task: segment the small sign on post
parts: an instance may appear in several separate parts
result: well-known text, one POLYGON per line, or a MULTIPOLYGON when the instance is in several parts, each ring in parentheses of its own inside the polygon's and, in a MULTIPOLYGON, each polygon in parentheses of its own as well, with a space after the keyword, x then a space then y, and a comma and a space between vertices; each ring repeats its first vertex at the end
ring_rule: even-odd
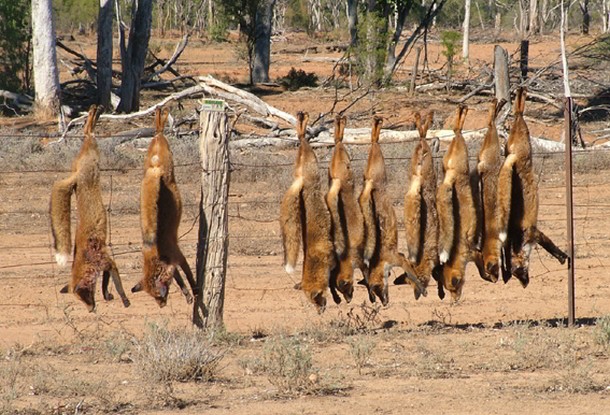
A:
POLYGON ((201 328, 217 328, 223 325, 224 296, 228 253, 228 210, 227 206, 229 190, 229 164, 228 143, 229 139, 228 120, 225 102, 221 100, 206 99, 201 102, 200 125, 201 194, 199 230, 196 267, 196 280, 198 292, 194 303, 193 324, 201 328))

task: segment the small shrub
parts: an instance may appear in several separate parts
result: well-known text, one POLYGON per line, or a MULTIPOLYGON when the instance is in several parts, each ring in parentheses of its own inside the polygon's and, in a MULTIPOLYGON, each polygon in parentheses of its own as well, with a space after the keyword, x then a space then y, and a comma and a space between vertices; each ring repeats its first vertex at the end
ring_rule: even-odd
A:
POLYGON ((454 31, 452 30, 442 31, 440 36, 441 44, 444 49, 442 52, 447 59, 447 73, 450 77, 453 67, 453 59, 456 54, 457 50, 457 46, 461 36, 460 32, 454 31))
POLYGON ((350 346, 350 356, 354 359, 359 374, 362 374, 362 368, 369 364, 370 358, 375 348, 376 344, 370 337, 366 336, 360 336, 352 339, 348 342, 350 346))
POLYGON ((312 72, 305 72, 304 70, 291 67, 291 68, 287 75, 279 79, 278 82, 287 89, 291 91, 297 90, 303 87, 316 87, 318 83, 318 78, 316 74, 312 72))
POLYGON ((597 319, 595 329, 595 337, 596 343, 603 347, 607 349, 610 348, 610 315, 607 315, 597 319))
POLYGON ((216 374, 218 365, 223 357, 222 353, 213 349, 208 339, 202 332, 186 330, 171 330, 154 324, 149 326, 143 338, 136 346, 134 361, 138 372, 143 381, 150 384, 154 387, 160 383, 166 386, 169 393, 173 391, 173 382, 202 381, 210 381, 216 374))
POLYGON ((316 375, 313 370, 312 354, 307 346, 300 343, 298 339, 281 336, 266 343, 264 350, 262 365, 264 373, 266 373, 271 384, 275 386, 281 394, 289 394, 308 393, 312 391, 312 380, 316 375))

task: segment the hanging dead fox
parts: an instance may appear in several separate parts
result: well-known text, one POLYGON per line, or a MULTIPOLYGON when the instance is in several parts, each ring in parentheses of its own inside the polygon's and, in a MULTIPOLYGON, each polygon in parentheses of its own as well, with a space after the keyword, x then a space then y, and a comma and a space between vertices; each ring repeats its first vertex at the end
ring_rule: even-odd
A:
POLYGON ((349 155, 342 141, 346 118, 338 115, 335 120, 335 145, 329 169, 330 188, 326 199, 331 215, 333 240, 338 264, 331 273, 330 280, 330 287, 335 303, 342 301, 335 291, 339 291, 348 303, 353 299, 353 272, 357 267, 365 276, 369 273, 363 259, 364 243, 364 219, 355 193, 353 172, 351 168, 349 155))
POLYGON ((482 278, 491 282, 497 282, 500 270, 500 251, 501 243, 499 239, 497 198, 498 192, 498 180, 502 163, 500 143, 495 121, 498 114, 506 102, 504 99, 498 102, 495 98, 490 105, 488 119, 488 128, 478 155, 477 171, 479 180, 478 193, 478 202, 481 209, 482 238, 481 243, 481 252, 475 252, 474 260, 482 278))
POLYGON ((416 297, 427 294, 425 288, 416 277, 414 269, 404 255, 397 250, 398 244, 397 221, 392 202, 386 190, 386 180, 385 163, 379 142, 382 121, 381 117, 375 116, 373 120, 372 134, 371 136, 372 142, 364 175, 364 187, 359 199, 364 218, 366 240, 364 250, 364 260, 368 262, 370 271, 368 277, 363 282, 368 287, 370 301, 374 302, 376 297, 380 299, 383 305, 387 305, 389 301, 388 280, 391 269, 396 266, 401 267, 405 272, 405 278, 413 285, 416 292, 416 297))
POLYGON ((466 264, 472 260, 476 241, 476 233, 477 221, 470 181, 467 146, 461 133, 467 112, 467 107, 460 105, 457 110, 454 131, 455 135, 443 159, 444 179, 437 192, 437 207, 439 218, 439 260, 442 265, 442 277, 444 288, 450 291, 454 302, 460 299, 463 288, 466 264))
POLYGON ((169 144, 163 133, 164 128, 169 112, 158 108, 155 115, 156 133, 148 148, 144 169, 144 176, 141 187, 141 223, 143 242, 143 269, 144 275, 141 281, 132 288, 133 293, 143 290, 150 294, 161 308, 166 305, 171 281, 175 279, 189 304, 193 298, 176 267, 180 266, 187 278, 192 291, 196 295, 196 285, 189 265, 178 245, 178 232, 182 211, 182 203, 180 194, 175 180, 173 158, 169 144))
MULTIPOLYGON (((432 122, 434 113, 430 110, 423 125, 420 113, 415 113, 415 122, 420 136, 420 140, 414 149, 411 161, 411 176, 409 188, 405 195, 404 214, 406 237, 410 263, 414 266, 415 274, 422 286, 427 288, 431 275, 436 279, 440 290, 442 289, 438 256, 438 217, 436 205, 436 174, 434 168, 431 149, 426 140, 427 132, 432 122)), ((396 284, 404 283, 403 275, 395 280, 396 284)), ((415 293, 416 299, 420 297, 416 289, 415 293)))
POLYGON ((500 172, 498 187, 499 225, 499 238, 502 243, 504 276, 505 283, 513 275, 518 278, 524 288, 529 284, 529 259, 533 246, 538 243, 561 263, 565 263, 567 255, 562 251, 545 235, 537 228, 538 206, 538 189, 532 162, 532 155, 529 131, 523 116, 526 98, 526 91, 522 88, 518 88, 516 96, 514 110, 515 118, 509 134, 506 150, 506 158, 500 172))
POLYGON ((293 273, 298 259, 301 241, 303 238, 303 270, 301 282, 296 286, 304 291, 308 299, 317 306, 319 312, 323 311, 326 305, 325 293, 329 285, 330 272, 335 266, 335 250, 331 237, 331 219, 321 187, 321 183, 318 168, 317 159, 306 137, 306 129, 308 118, 307 113, 299 112, 297 116, 297 135, 300 143, 294 169, 294 180, 282 199, 280 210, 280 224, 284 254, 284 265, 287 273, 293 273))
POLYGON ((72 266, 70 283, 61 289, 62 293, 73 292, 87 307, 91 313, 96 309, 95 291, 98 278, 102 276, 102 294, 106 301, 112 300, 113 296, 108 290, 110 276, 125 307, 131 305, 123 289, 118 270, 106 247, 107 228, 106 221, 106 211, 103 205, 100 186, 99 153, 98 144, 93 132, 99 114, 96 106, 91 106, 84 129, 84 139, 79 153, 72 164, 72 173, 68 178, 55 182, 52 189, 50 208, 51 224, 57 263, 65 266, 70 256, 71 246, 70 213, 71 207, 71 196, 75 192, 78 211, 78 219, 75 235, 74 258, 72 266))

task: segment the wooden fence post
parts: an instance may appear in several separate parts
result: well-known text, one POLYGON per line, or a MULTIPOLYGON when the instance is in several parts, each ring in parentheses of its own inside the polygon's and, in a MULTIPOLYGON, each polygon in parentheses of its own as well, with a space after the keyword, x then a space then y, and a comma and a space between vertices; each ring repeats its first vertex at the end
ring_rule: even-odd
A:
POLYGON ((509 77, 508 54, 506 50, 497 44, 494 49, 494 73, 495 95, 499 102, 502 99, 506 100, 507 104, 507 108, 511 108, 510 82, 509 77))
POLYGON ((421 51, 421 47, 417 47, 416 50, 416 54, 415 61, 413 66, 411 79, 409 91, 409 94, 412 95, 415 93, 416 83, 418 70, 419 62, 421 51))
POLYGON ((200 117, 200 129, 201 193, 198 245, 197 250, 196 273, 198 292, 194 304, 193 323, 200 328, 217 328, 223 326, 223 314, 225 281, 228 251, 228 211, 227 207, 229 187, 228 120, 224 101, 206 99, 200 117))

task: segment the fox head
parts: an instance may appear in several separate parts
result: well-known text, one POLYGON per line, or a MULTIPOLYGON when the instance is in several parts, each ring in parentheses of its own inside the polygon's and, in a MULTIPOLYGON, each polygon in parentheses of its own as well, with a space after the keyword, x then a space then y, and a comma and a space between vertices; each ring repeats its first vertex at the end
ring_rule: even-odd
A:
POLYGON ((531 245, 526 243, 519 252, 514 252, 511 258, 511 272, 520 282, 525 289, 529 283, 529 263, 531 251, 531 245))
POLYGON ((324 291, 319 290, 317 291, 313 291, 309 294, 310 300, 316 307, 319 314, 323 313, 325 309, 327 303, 326 298, 324 294, 324 291))
POLYGON ((348 303, 352 301, 354 288, 353 286, 353 282, 351 281, 346 280, 342 280, 337 283, 337 289, 341 292, 348 303))
POLYGON ((89 267, 79 282, 74 286, 72 290, 75 295, 87 306, 89 312, 94 312, 96 308, 95 297, 95 291, 97 278, 101 272, 94 267, 89 267))
POLYGON ((168 263, 159 257, 156 247, 144 250, 144 278, 130 290, 134 293, 144 290, 152 296, 160 307, 164 307, 167 303, 169 289, 175 270, 175 266, 168 263))
POLYGON ((485 275, 488 281, 492 282, 496 282, 499 278, 500 266, 499 262, 499 258, 497 256, 494 258, 486 258, 485 263, 485 275))
POLYGON ((451 267, 446 264, 443 269, 443 274, 444 286, 451 294, 453 300, 458 301, 461 297, 464 284, 464 276, 459 267, 451 267))

